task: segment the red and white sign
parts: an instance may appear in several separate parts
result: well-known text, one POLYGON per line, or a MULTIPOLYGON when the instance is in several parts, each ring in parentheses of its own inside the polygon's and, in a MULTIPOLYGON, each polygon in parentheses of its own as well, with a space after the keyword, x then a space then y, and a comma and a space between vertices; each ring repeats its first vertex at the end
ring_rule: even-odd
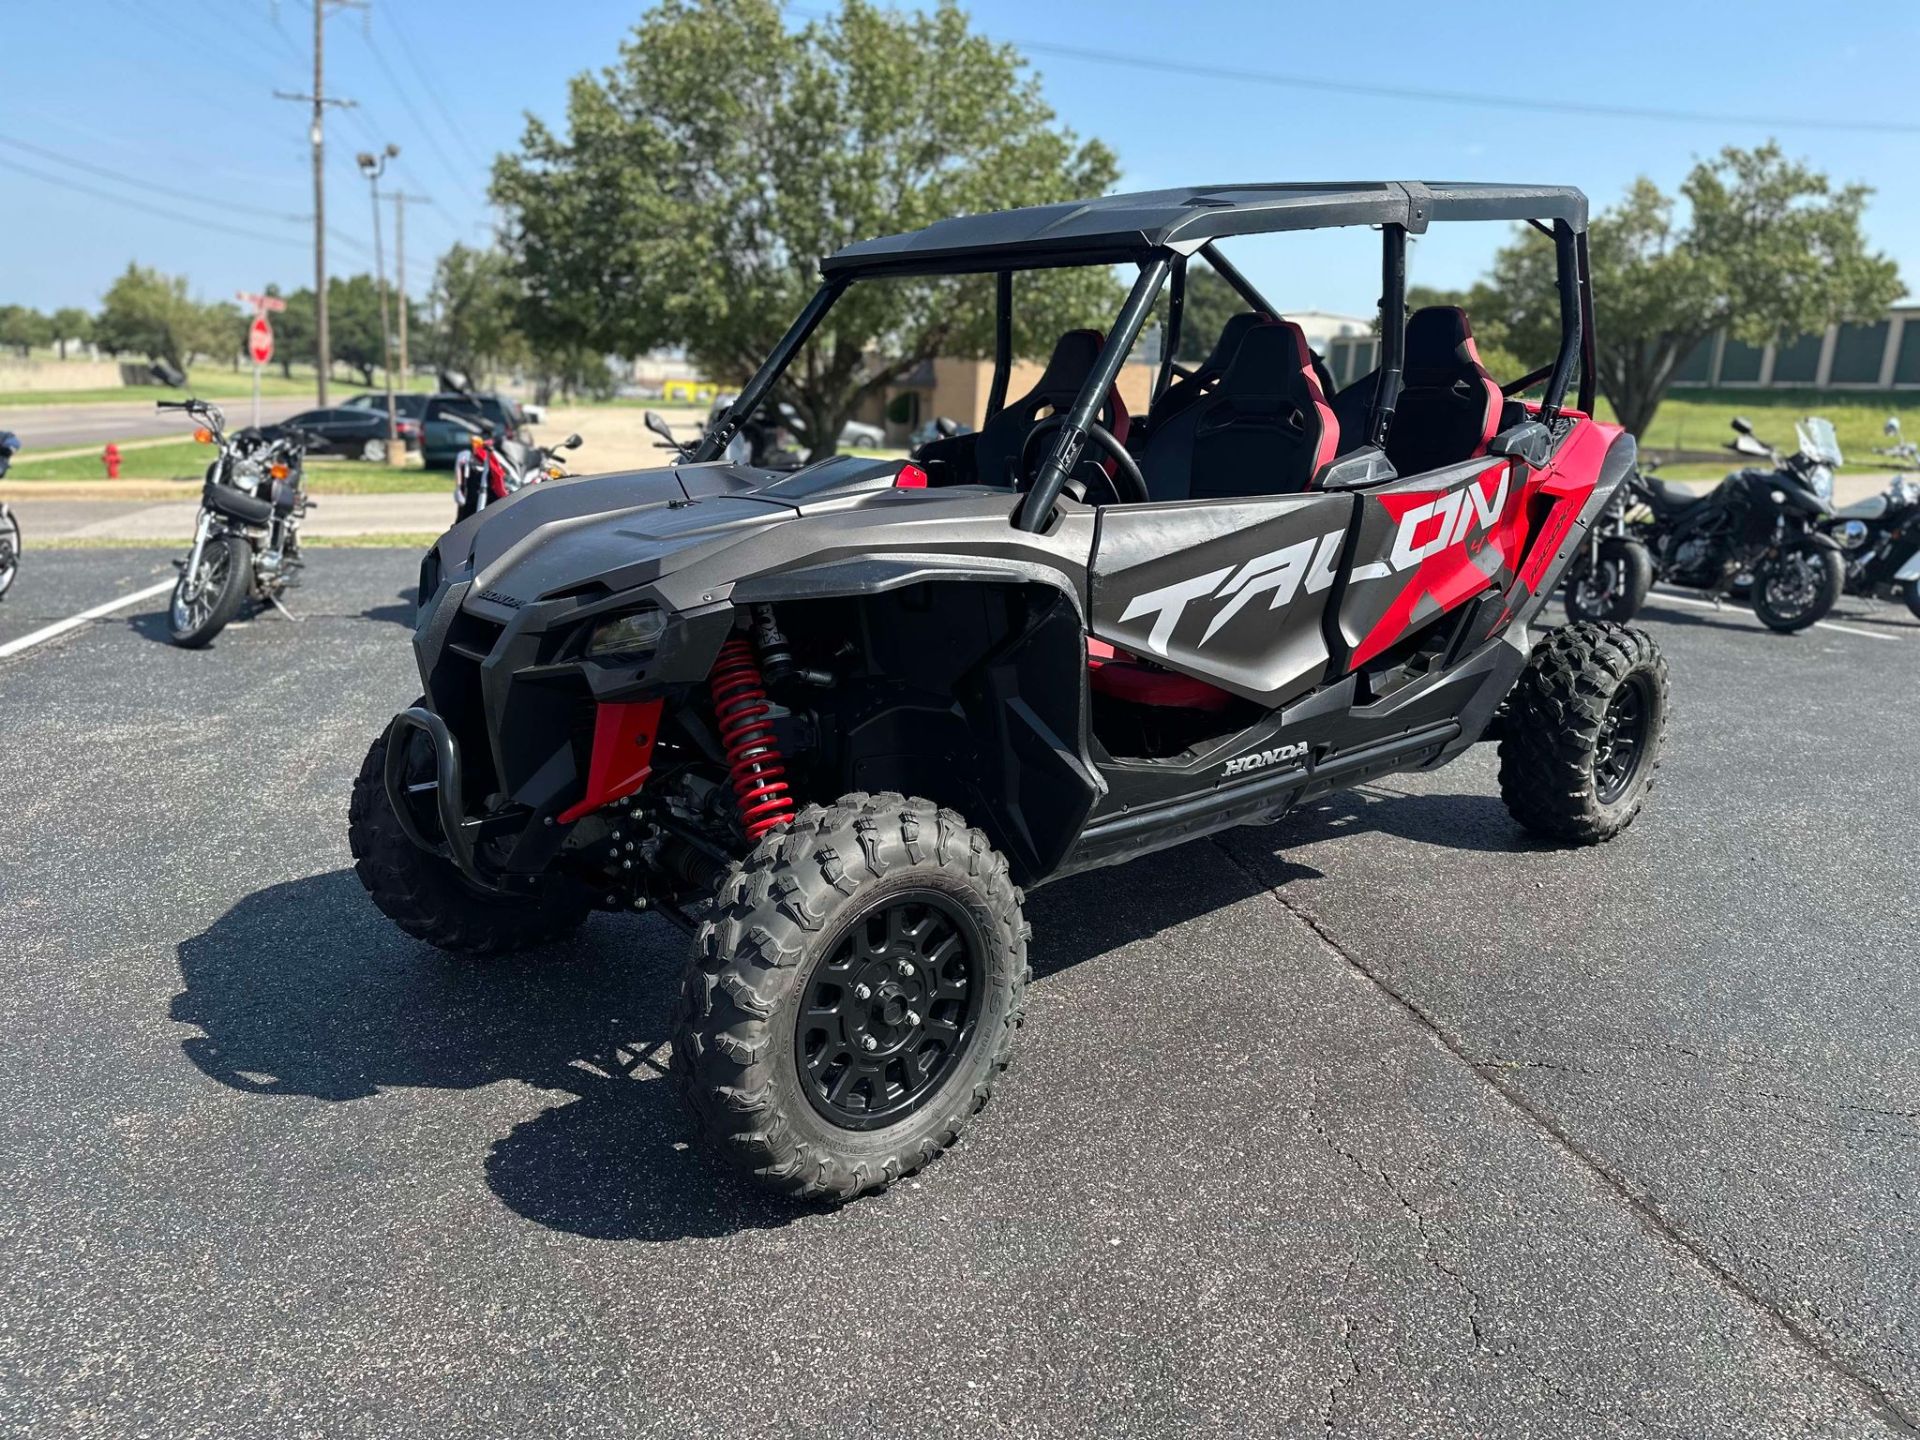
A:
POLYGON ((250 357, 257 365, 264 365, 270 362, 273 356, 274 340, 272 328, 263 314, 252 320, 248 334, 248 345, 250 357))
POLYGON ((285 300, 277 296, 247 292, 237 292, 235 298, 255 310, 256 314, 283 311, 286 307, 285 300))

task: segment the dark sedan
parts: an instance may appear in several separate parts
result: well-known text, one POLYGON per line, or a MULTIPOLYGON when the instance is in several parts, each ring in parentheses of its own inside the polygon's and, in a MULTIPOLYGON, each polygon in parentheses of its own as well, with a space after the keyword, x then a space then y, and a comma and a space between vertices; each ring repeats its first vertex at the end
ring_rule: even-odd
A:
MULTIPOLYGON (((307 451, 308 455, 336 455, 378 461, 386 459, 388 418, 383 405, 380 409, 345 406, 311 410, 294 415, 277 426, 266 427, 266 433, 272 435, 296 428, 310 436, 307 451)), ((396 417, 397 429, 402 443, 409 449, 419 446, 420 423, 402 414, 396 417)))

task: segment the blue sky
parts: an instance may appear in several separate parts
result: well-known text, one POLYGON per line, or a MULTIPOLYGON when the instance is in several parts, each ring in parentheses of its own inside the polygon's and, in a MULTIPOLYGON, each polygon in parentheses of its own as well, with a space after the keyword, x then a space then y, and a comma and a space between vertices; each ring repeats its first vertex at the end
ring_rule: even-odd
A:
MULTIPOLYGON (((1920 275, 1920 117, 1909 102, 1920 11, 1907 0, 1828 4, 1819 16, 1777 0, 1727 7, 1617 0, 1603 14, 1559 5, 1310 4, 1208 0, 1176 5, 1120 0, 976 0, 976 27, 1005 40, 1083 48, 1304 79, 1614 106, 1779 118, 1777 123, 1583 116, 1293 88, 1032 53, 1049 98, 1067 124, 1116 148, 1127 188, 1244 179, 1411 178, 1538 180, 1578 183, 1602 209, 1640 172, 1670 189, 1699 155, 1769 137, 1837 177, 1875 184, 1868 232, 1912 276, 1920 275), (1786 124, 1787 118, 1911 127, 1904 134, 1786 124)), ((0 302, 90 306, 130 259, 189 276, 200 296, 311 281, 310 228, 291 219, 311 206, 305 107, 272 99, 273 89, 307 90, 311 77, 308 0, 0 0, 0 174, 8 201, 0 221, 0 302), (56 187, 30 169, 101 193, 56 187), (81 166, 145 181, 145 190, 81 166)), ((362 104, 329 117, 331 269, 370 269, 369 198, 352 153, 391 138, 404 150, 392 177, 433 203, 409 208, 409 288, 422 291, 434 254, 454 240, 484 240, 486 162, 517 139, 525 110, 558 119, 570 75, 607 63, 643 6, 579 1, 535 7, 499 0, 373 0, 368 12, 341 11, 328 21, 328 89, 362 104)), ((1374 248, 1339 233, 1244 242, 1231 252, 1283 308, 1367 309, 1378 289, 1374 248)), ((1468 283, 1503 239, 1503 226, 1452 226, 1420 240, 1411 259, 1416 283, 1468 283)))

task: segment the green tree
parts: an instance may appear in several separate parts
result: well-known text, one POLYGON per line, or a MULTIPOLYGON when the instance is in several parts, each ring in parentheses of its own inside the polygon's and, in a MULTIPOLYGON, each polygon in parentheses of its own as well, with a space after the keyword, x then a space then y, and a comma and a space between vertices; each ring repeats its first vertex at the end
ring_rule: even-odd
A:
MULTIPOLYGON (((1679 367, 1697 345, 1719 330, 1754 345, 1820 331, 1832 322, 1874 318, 1904 290, 1893 260, 1869 250, 1859 222, 1871 189, 1862 185, 1835 186, 1825 175, 1788 158, 1771 142, 1750 151, 1731 147, 1696 165, 1679 188, 1686 213, 1645 177, 1635 182, 1622 202, 1595 218, 1590 239, 1597 332, 1596 380, 1622 424, 1638 435, 1650 424, 1679 367)), ((1476 288, 1475 325, 1491 324, 1517 354, 1550 356, 1559 336, 1552 242, 1529 230, 1500 253, 1484 286, 1476 288)))
POLYGON ((53 338, 52 327, 48 318, 32 308, 16 305, 0 306, 0 344, 16 347, 23 358, 27 357, 34 346, 48 344, 53 338))
MULTIPOLYGON (((428 330, 426 353, 440 369, 456 372, 476 384, 489 370, 520 362, 527 354, 527 344, 518 327, 523 313, 523 288, 508 257, 498 250, 483 250, 456 243, 438 259, 430 298, 436 321, 428 330)), ((555 354, 565 350, 567 342, 563 332, 555 332, 555 354)))
POLYGON ((204 334, 204 317, 188 293, 187 279, 182 276, 166 276, 157 270, 132 263, 108 290, 95 323, 95 342, 112 354, 135 353, 184 371, 196 338, 204 334))
POLYGON ((67 357, 68 344, 74 342, 85 344, 92 336, 93 318, 85 311, 76 307, 62 307, 54 312, 50 319, 53 341, 57 345, 59 358, 64 361, 67 357))
MULTIPOLYGON (((1176 360, 1188 366, 1201 364, 1207 357, 1229 318, 1248 309, 1246 303, 1221 276, 1203 263, 1189 265, 1182 311, 1181 329, 1176 360)), ((1164 298, 1160 309, 1166 309, 1164 298)))
MULTIPOLYGON (((526 288, 528 337, 542 351, 576 344, 604 353, 636 353, 681 344, 711 379, 738 382, 754 371, 819 284, 817 258, 857 239, 919 227, 945 216, 1101 194, 1118 175, 1112 152, 1059 127, 1019 53, 974 33, 952 0, 929 12, 898 12, 848 0, 834 17, 788 29, 779 0, 664 0, 639 23, 613 67, 572 81, 565 134, 530 120, 519 153, 497 161, 492 194, 508 213, 508 249, 526 288)), ((930 357, 990 354, 993 284, 985 277, 945 277, 857 284, 839 302, 781 386, 813 455, 827 455, 853 409, 930 357)), ((1063 328, 1110 319, 1119 297, 1111 271, 1097 268, 1023 275, 1016 290, 1017 346, 1022 354, 1044 353, 1063 328)))
POLYGON ((269 317, 275 336, 274 361, 282 366, 283 378, 292 379, 292 366, 296 363, 313 363, 316 359, 316 324, 314 291, 309 287, 298 288, 290 294, 283 294, 276 285, 269 285, 265 293, 286 300, 286 308, 269 317))
POLYGON ((383 340, 378 286, 371 275, 362 274, 349 277, 328 277, 329 341, 332 358, 360 372, 361 383, 370 389, 374 384, 376 372, 383 364, 383 340))
POLYGON ((247 327, 251 319, 230 301, 217 301, 194 305, 189 323, 187 344, 189 353, 228 363, 237 370, 245 347, 247 327))

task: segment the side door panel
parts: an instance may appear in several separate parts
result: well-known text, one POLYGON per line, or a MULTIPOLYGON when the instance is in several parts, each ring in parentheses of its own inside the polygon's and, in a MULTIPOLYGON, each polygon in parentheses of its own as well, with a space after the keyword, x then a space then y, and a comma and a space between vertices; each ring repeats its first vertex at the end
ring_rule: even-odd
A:
POLYGON ((1324 679, 1330 659, 1325 623, 1327 603, 1338 578, 1339 560, 1357 505, 1349 494, 1313 494, 1110 506, 1100 511, 1091 575, 1091 632, 1117 647, 1273 707, 1309 690, 1324 679))
POLYGON ((1360 509, 1348 582, 1340 600, 1338 630, 1348 653, 1346 669, 1361 666, 1428 622, 1491 589, 1506 591, 1513 585, 1529 532, 1526 487, 1515 475, 1516 465, 1506 458, 1482 457, 1357 492, 1360 509))

